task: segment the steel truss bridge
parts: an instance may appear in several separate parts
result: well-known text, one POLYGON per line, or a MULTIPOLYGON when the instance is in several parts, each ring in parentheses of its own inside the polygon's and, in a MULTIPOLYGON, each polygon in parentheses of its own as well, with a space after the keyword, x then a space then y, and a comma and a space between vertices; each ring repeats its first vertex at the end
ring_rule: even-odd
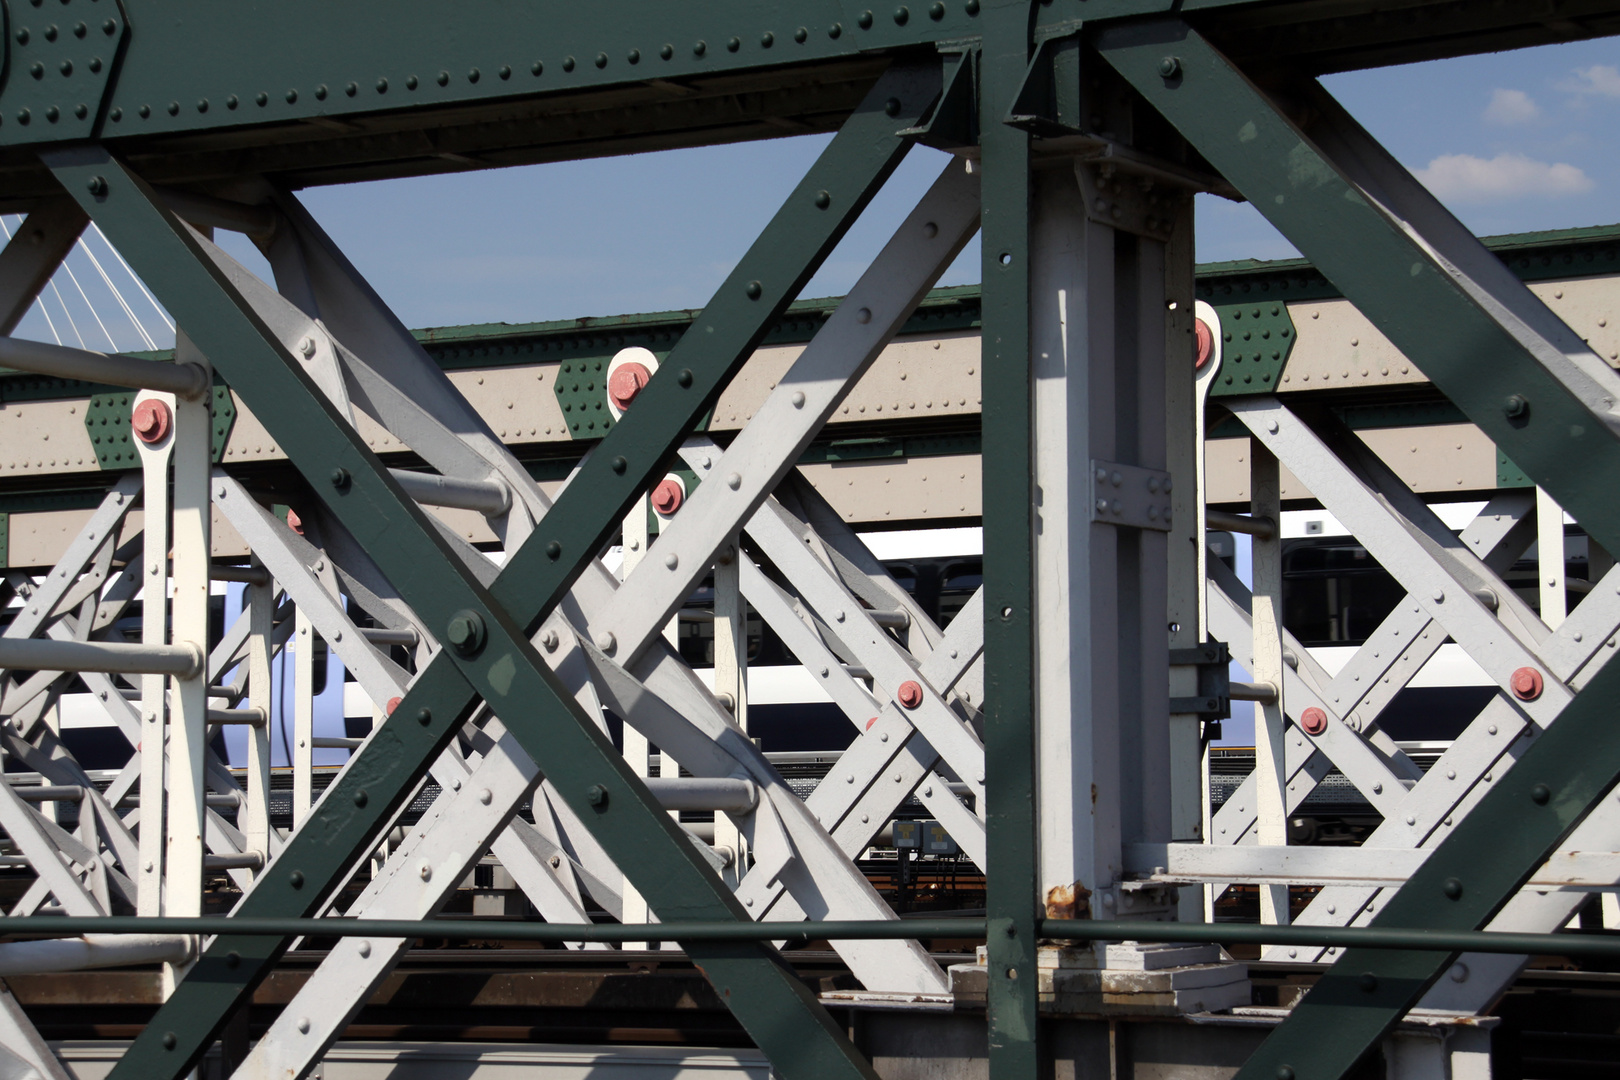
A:
MULTIPOLYGON (((1559 558, 1566 512, 1600 553, 1620 551, 1620 385, 1611 233, 1522 238, 1490 248, 1468 233, 1314 81, 1324 73, 1601 36, 1620 30, 1620 4, 1331 0, 946 0, 865 7, 837 2, 362 5, 7 0, 0 114, 0 208, 28 218, 0 258, 0 322, 11 331, 92 221, 177 319, 172 357, 108 356, 5 338, 1 434, 11 620, 0 640, 2 748, 29 784, 0 784, 8 873, 22 881, 0 930, 41 940, 0 944, 7 974, 161 962, 161 1002, 109 1075, 180 1078, 203 1061, 235 1077, 298 1077, 367 1055, 344 1030, 487 853, 544 919, 503 924, 503 937, 599 950, 673 940, 778 1076, 1134 1075, 1275 1078, 1486 1075, 1493 1004, 1533 952, 1613 956, 1602 936, 1550 935, 1620 879, 1620 742, 1613 735, 1620 577, 1595 555, 1584 599, 1567 610, 1559 558), (303 186, 814 132, 836 134, 701 312, 477 337, 410 333, 298 201, 303 186), (1279 522, 1284 499, 1317 502, 1347 526, 1408 594, 1336 674, 1283 630, 1279 522), (747 732, 746 618, 767 622, 859 732, 827 778, 802 799, 747 732), (316 799, 309 648, 296 646, 293 829, 270 822, 271 664, 290 640, 336 651, 379 715, 316 799), (983 918, 902 921, 855 863, 914 796, 986 875, 983 918), (852 527, 887 520, 984 523, 984 587, 943 630, 887 572, 852 527), (1497 688, 1488 705, 1426 769, 1379 727, 1379 711, 1450 638, 1497 688), (794 305, 805 283, 915 144, 950 151, 950 161, 846 298, 794 305), (1310 262, 1193 276, 1192 194, 1247 198, 1310 262), (1360 848, 1290 847, 1287 818, 1330 772, 1352 783, 1383 821, 1360 848), (1213 816, 1206 793, 1204 728, 1233 698, 1257 702, 1255 769, 1213 816), (59 701, 92 694, 131 748, 112 778, 93 778, 63 745, 59 701), (1216 947, 1243 942, 1323 969, 1291 1009, 1252 1009, 1244 970, 1216 947), (334 941, 254 1043, 235 1037, 250 998, 301 937, 334 941), (704 683, 663 636, 678 607, 712 574, 716 664, 704 683), (777 944, 826 940, 856 986, 820 995, 777 944), (1205 521, 1253 536, 1253 590, 1205 556, 1205 521), (1207 922, 1206 901, 1235 883, 1258 889, 1260 925, 1207 922), (975 296, 929 290, 975 233, 985 254, 975 296), (1536 611, 1501 576, 1539 535, 1545 585, 1536 611), (213 243, 215 229, 247 233, 273 268, 265 282, 213 243), (211 581, 245 585, 244 616, 210 637, 211 581), (226 724, 247 730, 246 772, 231 773, 209 744, 226 724), (1459 536, 1433 508, 1462 494, 1487 501, 1459 536), (962 934, 985 944, 949 970, 924 943, 962 934), (898 453, 849 462, 849 440, 898 440, 898 453), (407 831, 395 822, 430 778, 438 795, 407 831), (1246 665, 1254 682, 1229 686, 1215 641, 1246 665), (695 842, 679 810, 714 811, 713 830, 695 842), (622 752, 607 736, 605 710, 625 721, 622 752)), ((0 1043, 18 1075, 67 1076, 16 998, 0 995, 0 1043)), ((487 937, 488 923, 435 920, 437 936, 487 937)), ((462 1052, 430 1050, 448 1073, 484 1066, 462 1052)), ((484 1063, 567 1066, 540 1053, 484 1063)))

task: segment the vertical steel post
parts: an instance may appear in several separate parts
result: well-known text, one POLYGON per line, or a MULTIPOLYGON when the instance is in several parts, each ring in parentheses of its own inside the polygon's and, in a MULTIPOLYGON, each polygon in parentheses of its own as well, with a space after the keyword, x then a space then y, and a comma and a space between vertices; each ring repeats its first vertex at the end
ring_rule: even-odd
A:
MULTIPOLYGON (((622 578, 627 581, 635 568, 647 555, 651 539, 648 522, 649 508, 645 497, 634 504, 625 518, 622 537, 622 578)), ((649 739, 639 730, 626 721, 621 728, 622 752, 632 772, 639 777, 651 776, 649 739)), ((626 873, 619 881, 622 899, 621 922, 627 926, 649 923, 650 911, 646 900, 635 887, 626 873)), ((647 949, 650 942, 626 940, 620 946, 627 950, 647 949)))
POLYGON ((270 768, 269 718, 273 699, 271 669, 275 586, 262 562, 255 556, 252 567, 266 575, 262 584, 250 584, 246 592, 250 623, 247 660, 248 670, 249 707, 260 710, 266 722, 249 728, 245 781, 244 785, 243 828, 248 849, 262 852, 268 865, 269 858, 269 830, 270 768))
MULTIPOLYGON (((173 568, 172 631, 175 644, 191 643, 206 652, 209 639, 209 616, 211 541, 211 421, 208 394, 194 400, 176 399, 174 410, 173 568)), ((205 815, 208 670, 204 663, 193 676, 171 678, 164 911, 168 915, 195 916, 202 914, 205 815)), ((207 361, 182 330, 177 335, 176 359, 207 367, 207 361)), ((189 965, 165 965, 165 981, 177 979, 189 965)))
POLYGON ((1538 486, 1536 492, 1539 614, 1550 629, 1557 629, 1567 616, 1566 569, 1563 518, 1563 510, 1552 496, 1544 489, 1538 486))
POLYGON ((293 672, 294 734, 292 747, 293 793, 292 811, 294 828, 300 827, 308 815, 313 802, 312 774, 313 762, 313 724, 314 672, 313 659, 315 635, 314 624, 301 607, 295 611, 295 631, 293 639, 293 672))
MULTIPOLYGON (((1286 714, 1284 710, 1281 608, 1280 466, 1277 458, 1258 440, 1250 440, 1251 512, 1257 518, 1266 517, 1279 526, 1268 539, 1256 535, 1252 542, 1252 570, 1253 680, 1275 687, 1276 695, 1271 702, 1256 702, 1254 736, 1258 843, 1279 847, 1287 844, 1287 817, 1286 714)), ((1290 921, 1287 885, 1259 885, 1262 924, 1285 925, 1290 921)))
MULTIPOLYGON (((149 917, 163 914, 163 874, 166 812, 165 801, 166 715, 166 676, 148 673, 141 677, 140 717, 142 736, 139 746, 141 765, 139 842, 138 914, 149 917)), ((173 424, 158 442, 135 439, 143 466, 143 546, 142 639, 146 645, 167 645, 168 636, 169 471, 173 446, 173 424)), ((150 400, 172 414, 174 396, 141 390, 133 398, 138 405, 150 400)))
POLYGON ((987 805, 987 994, 989 1067, 992 1080, 1034 1080, 1043 1058, 1039 1026, 1036 928, 1039 900, 1035 773, 1034 684, 1032 381, 1030 346, 1030 250, 1031 168, 1029 135, 1003 122, 1022 85, 1029 60, 1032 6, 1027 0, 1004 0, 985 4, 980 114, 982 165, 982 385, 986 712, 984 729, 987 805))
MULTIPOLYGON (((714 570, 714 691, 723 701, 730 700, 733 718, 744 733, 748 732, 747 704, 747 603, 741 592, 739 561, 742 557, 739 535, 733 535, 721 548, 714 570)), ((746 866, 743 834, 723 811, 715 814, 715 847, 729 847, 734 855, 723 876, 735 888, 746 866)))

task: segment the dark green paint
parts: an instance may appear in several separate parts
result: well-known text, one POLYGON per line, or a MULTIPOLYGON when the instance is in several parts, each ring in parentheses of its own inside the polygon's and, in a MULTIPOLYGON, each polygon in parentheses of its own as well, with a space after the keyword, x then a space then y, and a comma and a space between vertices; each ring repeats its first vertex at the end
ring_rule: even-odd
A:
MULTIPOLYGON (((1620 443, 1620 434, 1559 382, 1449 275, 1427 248, 1371 203, 1323 152, 1203 38, 1180 21, 1168 20, 1103 31, 1096 40, 1102 55, 1435 384, 1517 464, 1571 512, 1607 548, 1620 543, 1620 443), (1527 420, 1509 420, 1501 406, 1513 394, 1531 402, 1527 420), (1162 78, 1158 68, 1167 54, 1179 58, 1178 77, 1162 78)), ((1315 82, 1291 87, 1292 98, 1351 133, 1355 125, 1315 82)))
MULTIPOLYGON (((75 78, 11 79, 0 97, 0 144, 47 143, 86 137, 147 136, 380 113, 426 110, 664 80, 712 77, 721 73, 837 60, 974 36, 979 20, 961 0, 941 5, 938 19, 927 1, 860 5, 830 0, 722 0, 692 7, 649 0, 604 0, 588 5, 537 5, 519 0, 489 0, 472 6, 401 0, 383 7, 291 0, 269 6, 190 0, 129 0, 130 42, 105 102, 105 120, 95 123, 101 92, 75 78), (71 109, 81 101, 90 101, 89 123, 18 126, 12 117, 20 107, 71 109)), ((73 0, 98 13, 113 6, 106 0, 73 0)), ((65 23, 53 0, 44 15, 65 23)))
POLYGON ((128 24, 118 0, 60 0, 49 5, 10 3, 4 28, 8 49, 5 89, 0 95, 0 146, 89 138, 94 134, 107 90, 128 34, 128 24))
POLYGON ((1276 389, 1296 339, 1296 331, 1285 302, 1276 298, 1269 300, 1215 306, 1222 330, 1221 372, 1210 391, 1210 397, 1262 393, 1276 389))
POLYGON ((1040 914, 1035 790, 1034 697, 1032 372, 1030 346, 1030 216, 1032 208, 1031 138, 1027 131, 1003 122, 1026 81, 1034 6, 1027 0, 992 0, 984 6, 984 51, 980 63, 982 195, 982 400, 985 629, 985 786, 987 794, 987 1005, 989 1064, 991 1080, 1032 1080, 1040 1074, 1043 1049, 1039 1023, 1036 924, 1040 914))
MULTIPOLYGON (((1612 936, 1563 933, 1540 934, 1327 926, 1264 926, 1240 923, 1166 923, 1154 927, 1155 941, 1184 943, 1275 944, 1314 947, 1346 946, 1380 950, 1439 949, 1512 955, 1524 954, 1575 957, 1620 957, 1620 940, 1612 936)), ((0 917, 0 933, 74 937, 84 933, 143 934, 214 934, 227 924, 255 934, 320 938, 425 936, 455 940, 488 938, 491 924, 485 919, 378 920, 374 919, 213 916, 208 917, 46 916, 0 917)), ((880 921, 811 921, 796 923, 681 922, 659 924, 670 936, 686 940, 745 941, 781 938, 795 944, 829 940, 975 939, 985 936, 987 919, 944 917, 880 921)), ((618 942, 625 932, 621 924, 551 924, 528 920, 501 923, 502 938, 542 942, 618 942)), ((1036 928, 1043 939, 1078 941, 1119 941, 1140 933, 1140 921, 1068 920, 1042 919, 1036 928)))
MULTIPOLYGON (((80 201, 247 401, 275 402, 266 415, 267 429, 412 606, 432 626, 472 611, 486 627, 486 644, 465 657, 447 649, 420 675, 405 699, 279 858, 276 869, 244 902, 244 914, 306 913, 324 897, 481 695, 549 775, 582 778, 559 789, 618 864, 629 867, 649 903, 666 919, 747 919, 741 907, 529 646, 526 636, 566 591, 648 481, 903 158, 906 146, 894 131, 916 120, 938 92, 938 70, 907 70, 888 74, 823 154, 647 389, 635 422, 617 427, 545 519, 547 526, 514 556, 490 593, 475 580, 414 505, 172 216, 157 209, 154 193, 98 147, 59 152, 49 162, 68 191, 87 191, 80 201), (831 208, 816 207, 814 193, 832 191, 831 208), (362 809, 349 796, 362 785, 370 795, 362 809), (587 799, 586 777, 608 797, 587 799), (630 466, 620 474, 609 464, 621 456, 630 466)), ((782 1075, 871 1076, 842 1034, 766 944, 693 944, 687 948, 782 1075)), ((212 947, 116 1069, 119 1076, 175 1076, 191 1066, 287 943, 283 939, 234 935, 212 947)))

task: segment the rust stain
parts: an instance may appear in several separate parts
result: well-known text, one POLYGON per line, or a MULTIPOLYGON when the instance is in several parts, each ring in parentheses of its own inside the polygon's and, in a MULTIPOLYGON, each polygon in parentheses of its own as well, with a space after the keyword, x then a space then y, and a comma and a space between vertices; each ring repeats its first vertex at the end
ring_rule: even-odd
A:
POLYGON ((1048 890, 1045 901, 1046 919, 1087 919, 1091 917, 1089 898, 1092 892, 1080 882, 1076 881, 1072 884, 1055 886, 1048 890))
POLYGON ((1096 805, 1098 797, 1098 791, 1096 783, 1092 783, 1090 788, 1091 802, 1094 807, 1096 805))

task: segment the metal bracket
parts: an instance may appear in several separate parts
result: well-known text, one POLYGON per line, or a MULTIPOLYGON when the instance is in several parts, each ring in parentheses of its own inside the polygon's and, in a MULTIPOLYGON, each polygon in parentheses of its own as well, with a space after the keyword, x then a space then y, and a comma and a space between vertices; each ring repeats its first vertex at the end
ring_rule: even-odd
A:
POLYGON ((1171 666, 1197 666, 1197 695, 1189 697, 1171 697, 1168 710, 1173 714, 1195 714, 1208 723, 1230 717, 1229 650, 1227 643, 1218 641, 1191 648, 1170 650, 1169 661, 1171 666))
POLYGON ((1173 480, 1168 472, 1140 467, 1093 460, 1091 464, 1092 488, 1092 522, 1168 532, 1172 526, 1172 509, 1170 495, 1173 480))

